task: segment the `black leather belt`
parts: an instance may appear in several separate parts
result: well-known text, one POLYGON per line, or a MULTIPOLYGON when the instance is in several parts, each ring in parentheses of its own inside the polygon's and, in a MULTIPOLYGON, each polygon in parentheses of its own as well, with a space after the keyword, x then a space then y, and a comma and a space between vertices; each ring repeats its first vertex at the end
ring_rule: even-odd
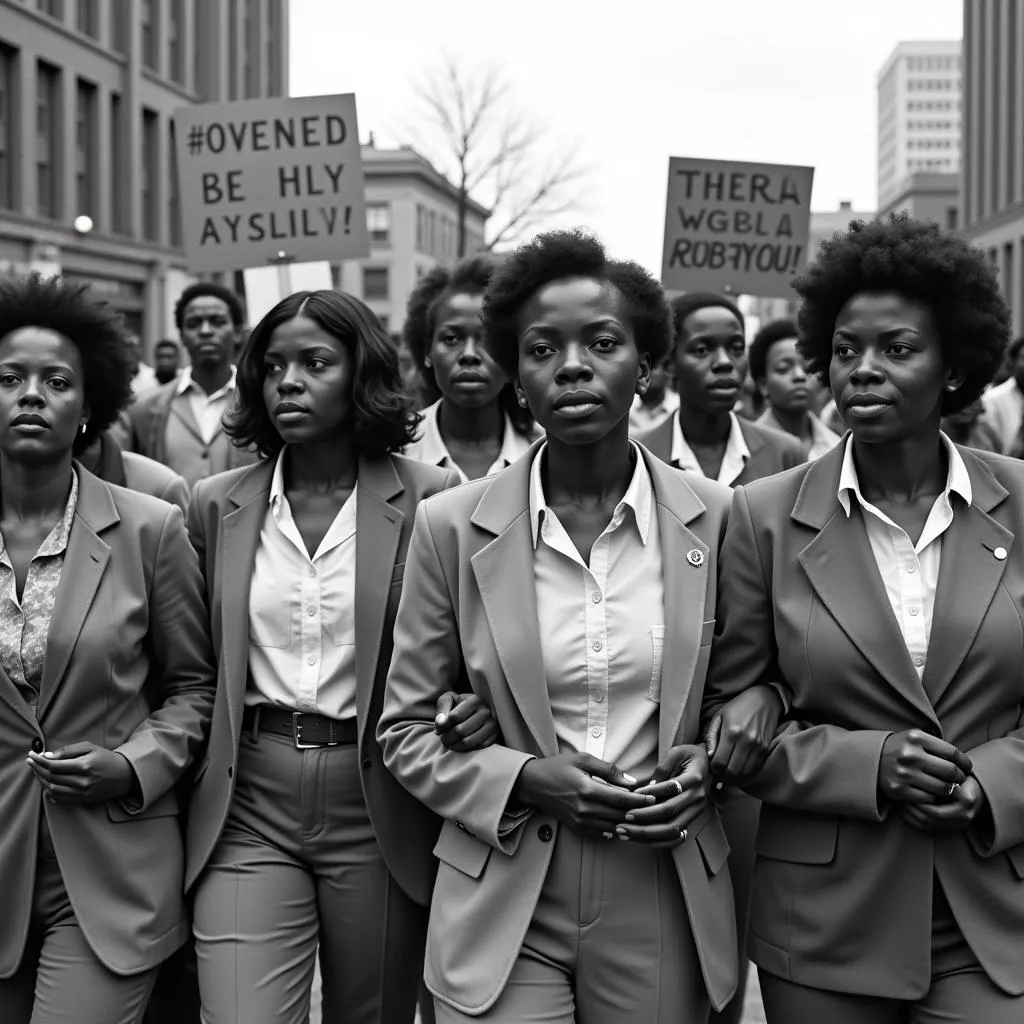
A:
POLYGON ((298 749, 307 749, 327 746, 352 745, 357 742, 357 725, 355 719, 338 720, 320 714, 296 712, 264 704, 245 707, 243 715, 243 728, 252 731, 254 736, 261 732, 288 737, 298 749))

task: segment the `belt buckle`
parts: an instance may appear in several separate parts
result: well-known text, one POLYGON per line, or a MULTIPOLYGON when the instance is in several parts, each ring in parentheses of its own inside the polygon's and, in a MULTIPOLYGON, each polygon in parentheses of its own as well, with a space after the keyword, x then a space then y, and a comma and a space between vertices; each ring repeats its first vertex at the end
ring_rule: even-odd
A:
POLYGON ((304 713, 296 711, 292 713, 292 725, 293 741, 296 748, 302 750, 319 748, 322 744, 317 743, 302 743, 302 725, 300 720, 304 713))

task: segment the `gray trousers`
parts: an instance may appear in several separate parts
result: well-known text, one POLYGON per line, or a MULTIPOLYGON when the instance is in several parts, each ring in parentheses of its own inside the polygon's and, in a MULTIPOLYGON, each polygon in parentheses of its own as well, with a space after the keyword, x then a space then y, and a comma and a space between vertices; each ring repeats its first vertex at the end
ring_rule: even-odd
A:
POLYGON ((563 828, 559 832, 548 873, 522 948, 504 990, 492 1009, 472 1018, 439 1001, 435 1001, 437 1024, 467 1024, 471 1021, 504 1024, 706 1024, 710 1007, 678 875, 670 854, 617 840, 585 840, 563 828))
POLYGON ((137 1024, 142 1018, 157 972, 156 968, 129 976, 116 975, 103 965, 89 947, 71 905, 45 824, 41 833, 28 941, 19 970, 11 977, 0 981, 0 1023, 9 1024, 137 1024))
POLYGON ((315 960, 319 946, 324 1024, 412 1024, 425 943, 426 911, 408 897, 390 875, 374 835, 361 788, 356 746, 297 750, 289 739, 263 733, 257 739, 247 732, 241 737, 236 789, 225 830, 195 890, 194 921, 203 1024, 304 1024, 308 1017, 315 960))

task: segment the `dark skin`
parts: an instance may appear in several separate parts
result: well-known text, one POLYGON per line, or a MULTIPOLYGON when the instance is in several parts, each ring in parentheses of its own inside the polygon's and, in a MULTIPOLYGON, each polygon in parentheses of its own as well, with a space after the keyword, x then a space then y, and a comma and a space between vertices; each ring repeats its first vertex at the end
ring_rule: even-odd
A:
POLYGON ((796 337, 777 341, 769 348, 766 359, 765 377, 757 382, 762 394, 772 409, 777 420, 785 431, 808 443, 812 440, 808 413, 811 399, 811 381, 805 369, 803 360, 797 349, 796 337))
POLYGON ((233 323, 230 308, 224 300, 211 295, 204 295, 191 300, 184 309, 182 315, 181 340, 191 359, 192 378, 201 389, 211 395, 229 382, 240 327, 233 323))
MULTIPOLYGON (((858 293, 844 306, 836 320, 830 375, 833 396, 852 433, 854 459, 863 496, 901 527, 915 544, 920 536, 936 498, 945 490, 949 463, 939 435, 943 397, 963 384, 963 374, 946 362, 936 324, 928 306, 894 292, 858 293)), ((907 822, 917 828, 939 831, 965 829, 986 812, 986 798, 972 772, 971 759, 955 746, 919 730, 907 730, 889 735, 882 748, 877 786, 881 795, 896 804, 907 822)))
MULTIPOLYGON (((70 340, 50 330, 27 326, 0 339, 0 527, 6 552, 14 571, 18 598, 22 599, 30 565, 42 543, 64 515, 72 481, 72 447, 89 414, 84 385, 84 370, 78 350, 70 340)), ((56 750, 28 754, 27 762, 49 800, 64 803, 92 803, 135 796, 138 785, 133 768, 123 755, 88 742, 77 742, 56 750)))
POLYGON ((731 411, 740 395, 748 364, 743 326, 733 313, 724 307, 714 306, 696 310, 684 319, 673 351, 673 372, 680 399, 679 419, 681 431, 706 477, 717 480, 731 430, 731 411))
POLYGON ((483 343, 481 317, 482 295, 455 293, 442 300, 435 311, 434 328, 427 360, 442 396, 439 419, 440 434, 451 457, 470 480, 484 477, 500 454, 503 438, 504 416, 499 404, 499 395, 507 380, 483 343))

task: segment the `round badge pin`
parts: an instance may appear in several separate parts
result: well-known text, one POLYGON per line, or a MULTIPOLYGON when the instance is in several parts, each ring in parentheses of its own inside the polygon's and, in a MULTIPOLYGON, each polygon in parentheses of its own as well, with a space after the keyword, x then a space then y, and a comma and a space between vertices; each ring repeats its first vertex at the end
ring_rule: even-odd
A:
POLYGON ((687 554, 686 558, 691 566, 698 567, 702 566, 704 562, 704 553, 697 549, 691 549, 687 554))
POLYGON ((1005 547, 999 546, 993 550, 993 554, 996 559, 1001 561, 1006 559, 1007 555, 1007 551, 1005 547))

